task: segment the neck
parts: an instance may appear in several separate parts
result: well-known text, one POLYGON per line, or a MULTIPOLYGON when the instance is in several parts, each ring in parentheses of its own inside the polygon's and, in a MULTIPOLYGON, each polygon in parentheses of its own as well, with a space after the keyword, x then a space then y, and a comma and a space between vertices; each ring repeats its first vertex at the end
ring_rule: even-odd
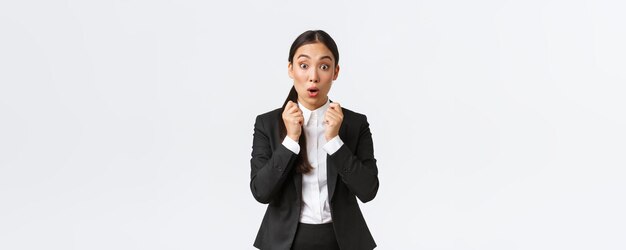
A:
POLYGON ((298 98, 298 103, 302 104, 304 107, 312 111, 317 109, 321 107, 327 102, 328 98, 329 97, 326 97, 323 102, 322 102, 311 104, 305 101, 300 98, 298 98))

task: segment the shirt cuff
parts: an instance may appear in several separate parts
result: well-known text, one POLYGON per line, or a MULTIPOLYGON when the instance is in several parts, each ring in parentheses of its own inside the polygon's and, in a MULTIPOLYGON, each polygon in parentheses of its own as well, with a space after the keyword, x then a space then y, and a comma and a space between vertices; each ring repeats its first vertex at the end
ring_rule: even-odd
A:
POLYGON ((326 143, 323 147, 324 150, 330 155, 334 154, 337 150, 338 151, 341 146, 343 146, 344 142, 342 141, 338 135, 326 143))
POLYGON ((296 154, 299 154, 300 148, 299 144, 288 136, 285 136, 285 137, 282 143, 285 147, 291 151, 296 154))

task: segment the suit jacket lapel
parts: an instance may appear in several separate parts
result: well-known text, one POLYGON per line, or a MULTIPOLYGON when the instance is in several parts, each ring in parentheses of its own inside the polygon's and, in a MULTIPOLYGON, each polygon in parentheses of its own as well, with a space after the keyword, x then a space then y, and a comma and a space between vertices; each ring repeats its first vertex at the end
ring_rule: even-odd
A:
MULTIPOLYGON (((327 156, 327 181, 329 196, 329 202, 332 201, 333 196, 337 181, 338 174, 337 171, 338 166, 334 166, 332 162, 330 162, 327 156)), ((346 133, 345 133, 347 125, 347 122, 344 116, 344 120, 341 125, 339 132, 339 137, 346 143, 345 139, 346 137, 346 133)))
POLYGON ((294 171, 293 177, 296 189, 296 191, 297 197, 300 202, 302 202, 302 174, 297 172, 296 170, 292 170, 294 171))

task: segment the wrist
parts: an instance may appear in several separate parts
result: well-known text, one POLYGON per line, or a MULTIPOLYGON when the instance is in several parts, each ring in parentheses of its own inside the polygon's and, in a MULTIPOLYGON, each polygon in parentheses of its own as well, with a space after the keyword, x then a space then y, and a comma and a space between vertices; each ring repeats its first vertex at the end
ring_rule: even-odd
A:
POLYGON ((300 141, 299 140, 299 135, 288 135, 289 138, 296 142, 300 141))
POLYGON ((337 134, 333 135, 325 135, 325 138, 327 142, 331 140, 337 136, 337 134))

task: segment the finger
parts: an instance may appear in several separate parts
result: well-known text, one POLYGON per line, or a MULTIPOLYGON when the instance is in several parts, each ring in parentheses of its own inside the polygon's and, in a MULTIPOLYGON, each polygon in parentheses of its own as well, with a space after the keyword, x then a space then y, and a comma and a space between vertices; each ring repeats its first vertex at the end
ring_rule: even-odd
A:
POLYGON ((333 115, 335 117, 339 119, 342 119, 343 115, 341 111, 336 110, 332 110, 330 109, 325 113, 328 114, 333 115))
POLYGON ((335 109, 341 109, 341 107, 340 103, 336 102, 333 102, 329 104, 330 108, 335 109))
POLYGON ((293 108, 294 109, 298 112, 301 113, 302 113, 302 112, 298 104, 296 103, 294 103, 293 108))
POLYGON ((326 112, 326 114, 338 114, 338 112, 334 107, 330 107, 326 112))
POLYGON ((283 113, 286 113, 287 114, 291 112, 292 104, 292 102, 290 101, 285 105, 283 113))
MULTIPOLYGON (((338 104, 336 105, 330 106, 328 110, 329 111, 333 111, 335 113, 342 114, 342 109, 340 105, 338 104)), ((333 104, 335 103, 330 103, 333 104)))
POLYGON ((293 116, 294 115, 299 111, 294 107, 292 106, 293 107, 289 107, 291 108, 287 110, 287 112, 288 114, 293 116))
POLYGON ((290 104, 288 110, 286 107, 287 112, 291 114, 295 113, 301 110, 298 107, 298 105, 291 101, 290 100, 290 104))
POLYGON ((288 118, 287 118, 289 123, 292 124, 300 124, 300 119, 296 116, 288 116, 288 118))
POLYGON ((294 102, 290 100, 290 102, 289 100, 285 108, 287 109, 291 109, 296 108, 294 109, 299 109, 298 103, 294 102))
POLYGON ((337 111, 328 109, 325 114, 325 116, 336 116, 338 115, 337 111))
POLYGON ((327 112, 325 116, 325 122, 328 123, 331 121, 335 121, 339 120, 336 118, 338 118, 336 114, 334 114, 327 112))

